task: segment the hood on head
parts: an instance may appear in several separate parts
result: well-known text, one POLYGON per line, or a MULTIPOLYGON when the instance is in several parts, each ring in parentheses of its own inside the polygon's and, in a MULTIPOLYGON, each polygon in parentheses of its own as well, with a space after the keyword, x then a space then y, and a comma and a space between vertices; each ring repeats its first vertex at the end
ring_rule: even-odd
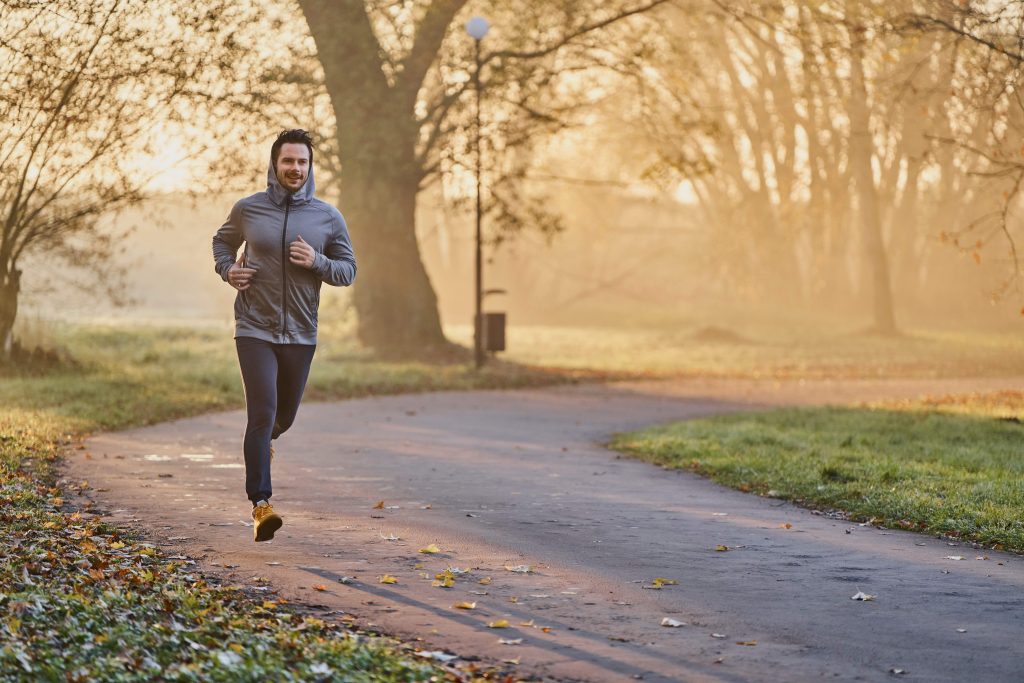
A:
MULTIPOLYGON (((289 193, 280 183, 276 175, 272 158, 268 161, 267 191, 272 201, 282 207, 286 202, 289 193)), ((307 203, 315 197, 315 183, 313 165, 311 161, 305 183, 299 190, 292 195, 291 203, 307 203)))

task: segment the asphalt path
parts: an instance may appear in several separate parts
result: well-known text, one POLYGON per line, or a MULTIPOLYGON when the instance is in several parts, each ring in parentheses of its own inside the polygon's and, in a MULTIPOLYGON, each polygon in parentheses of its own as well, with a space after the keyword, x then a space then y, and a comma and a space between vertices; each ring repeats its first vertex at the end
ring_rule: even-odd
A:
POLYGON ((862 525, 809 511, 778 500, 735 492, 686 472, 667 470, 624 457, 602 447, 613 433, 661 422, 784 404, 839 404, 880 398, 1021 388, 1021 377, 1000 380, 795 382, 693 381, 620 383, 529 390, 437 393, 305 404, 293 429, 276 446, 273 501, 286 523, 272 543, 253 544, 240 455, 244 412, 234 411, 93 437, 68 465, 68 478, 88 481, 97 506, 110 521, 136 527, 167 550, 194 558, 200 568, 229 582, 271 591, 334 615, 354 615, 358 624, 413 641, 425 651, 447 652, 490 664, 513 661, 521 675, 565 681, 887 681, 1024 681, 1024 558, 927 536, 862 525), (431 581, 448 566, 456 569, 454 587, 435 587, 431 581), (658 577, 679 581, 657 589, 650 586, 658 577), (859 591, 876 597, 868 602, 851 600, 859 591), (385 573, 398 579, 394 584, 379 583, 385 573), (453 607, 460 602, 476 603, 470 610, 453 607), (666 617, 684 625, 663 627, 666 617), (441 552, 420 553, 433 543, 441 552))

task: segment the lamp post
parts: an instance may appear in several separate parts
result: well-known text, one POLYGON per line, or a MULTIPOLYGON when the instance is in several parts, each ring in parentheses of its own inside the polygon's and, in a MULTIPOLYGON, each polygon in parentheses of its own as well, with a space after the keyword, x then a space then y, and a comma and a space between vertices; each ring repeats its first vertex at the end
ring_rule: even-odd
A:
POLYGON ((481 368, 484 362, 482 319, 482 242, 481 159, 481 85, 480 81, 481 59, 480 45, 490 28, 489 22, 483 17, 475 16, 468 20, 465 26, 467 33, 473 38, 475 46, 475 67, 473 77, 475 92, 475 136, 476 206, 475 247, 475 306, 474 329, 474 348, 475 368, 481 368))

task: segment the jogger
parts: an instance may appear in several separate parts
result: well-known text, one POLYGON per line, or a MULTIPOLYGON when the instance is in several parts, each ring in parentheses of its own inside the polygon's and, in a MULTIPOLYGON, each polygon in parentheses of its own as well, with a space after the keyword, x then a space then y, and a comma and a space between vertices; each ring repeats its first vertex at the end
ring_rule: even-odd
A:
POLYGON ((292 426, 298 409, 316 347, 320 285, 348 286, 355 278, 356 264, 346 224, 338 209, 314 197, 313 148, 309 134, 299 129, 282 132, 272 145, 266 190, 235 203, 229 216, 213 238, 213 252, 217 273, 238 291, 234 304, 236 346, 246 395, 247 419, 243 448, 246 471, 245 491, 253 506, 255 541, 270 540, 284 522, 269 503, 273 492, 271 483, 272 441, 292 426))

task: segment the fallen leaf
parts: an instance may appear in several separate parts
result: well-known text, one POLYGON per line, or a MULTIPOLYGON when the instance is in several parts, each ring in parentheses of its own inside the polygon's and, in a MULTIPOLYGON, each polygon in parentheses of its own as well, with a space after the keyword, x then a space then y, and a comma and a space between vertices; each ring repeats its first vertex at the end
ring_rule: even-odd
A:
POLYGON ((383 584, 398 584, 398 579, 391 575, 385 574, 380 577, 379 582, 383 584))
POLYGON ((442 651, 419 651, 414 654, 421 657, 432 659, 439 661, 443 663, 447 663, 457 658, 457 655, 448 654, 442 651))
POLYGON ((686 626, 686 623, 669 617, 664 617, 661 622, 661 626, 666 627, 679 627, 686 626))
POLYGON ((515 566, 505 566, 505 569, 511 572, 520 573, 532 573, 532 568, 528 565, 519 565, 515 566))
POLYGON ((652 581, 652 586, 659 589, 666 585, 678 585, 678 580, 673 579, 669 579, 661 577, 657 577, 652 581))
POLYGON ((527 627, 534 627, 534 621, 532 618, 531 620, 524 622, 520 622, 520 626, 527 627))
POLYGON ((551 633, 552 630, 551 627, 542 627, 541 630, 544 633, 551 633))
POLYGON ((429 554, 433 554, 440 553, 441 550, 436 544, 432 543, 427 546, 427 547, 419 549, 419 553, 429 554))
POLYGON ((373 509, 384 509, 385 504, 385 500, 380 500, 377 504, 373 506, 373 509))
POLYGON ((450 571, 446 570, 443 572, 436 574, 431 586, 447 588, 454 586, 455 581, 454 576, 450 571))
POLYGON ((859 590, 854 596, 851 596, 851 599, 857 601, 870 601, 874 600, 876 596, 867 594, 859 590))
POLYGON ((781 525, 780 524, 780 528, 791 529, 793 525, 790 523, 785 523, 781 525))
POLYGON ((326 591, 327 589, 326 585, 321 584, 318 584, 311 586, 314 590, 319 591, 326 591))
POLYGON ((492 581, 491 577, 484 577, 484 578, 479 579, 478 584, 483 585, 489 585, 492 581))
POLYGON ((959 561, 966 559, 962 556, 956 555, 951 555, 949 556, 945 556, 944 559, 959 561))
POLYGON ((725 552, 730 550, 729 546, 719 544, 719 545, 716 546, 715 550, 719 552, 725 552))
POLYGON ((463 602, 458 602, 452 605, 453 608, 460 609, 471 610, 476 608, 476 602, 472 602, 462 601, 463 602))
POLYGON ((510 625, 507 619, 500 619, 487 623, 488 628, 508 628, 510 625))
POLYGON ((736 643, 737 645, 748 646, 754 646, 758 645, 756 640, 751 640, 753 641, 737 641, 736 643))

